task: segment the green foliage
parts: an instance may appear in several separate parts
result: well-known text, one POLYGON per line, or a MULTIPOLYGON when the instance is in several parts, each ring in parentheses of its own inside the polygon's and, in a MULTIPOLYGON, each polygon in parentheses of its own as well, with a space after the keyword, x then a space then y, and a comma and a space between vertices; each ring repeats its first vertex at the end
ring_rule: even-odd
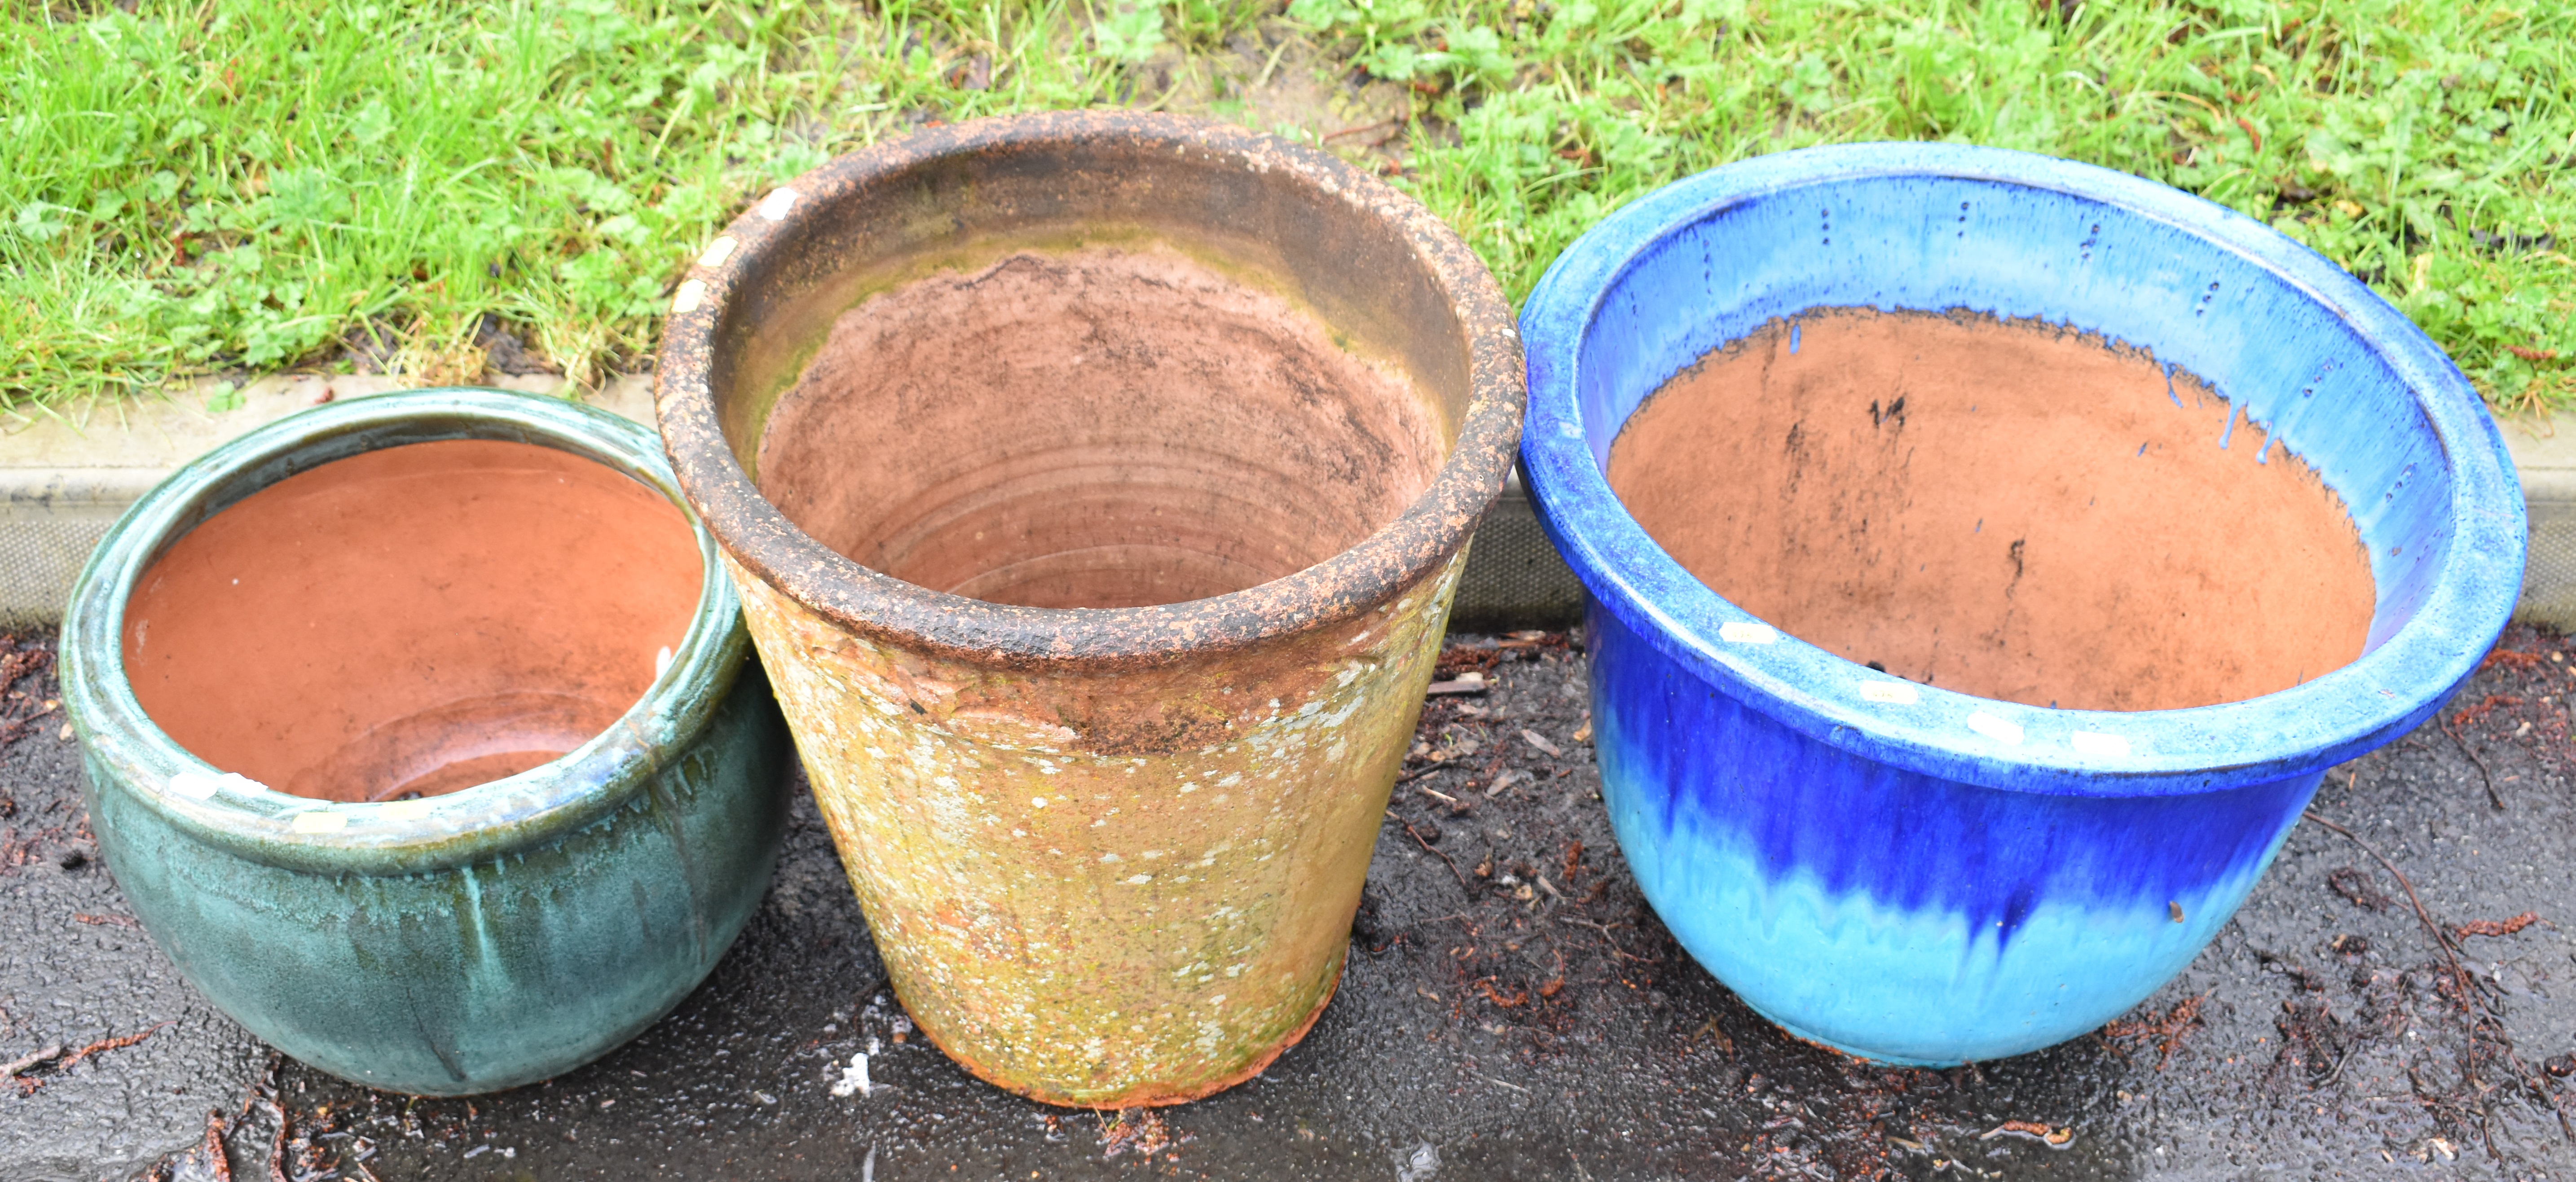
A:
POLYGON ((1102 18, 1093 25, 1092 34, 1096 48, 1105 57, 1121 63, 1136 64, 1149 60, 1164 44, 1162 12, 1157 6, 1146 5, 1123 10, 1102 18))
POLYGON ((2087 4, 2063 22, 2050 2, 1930 0, 1580 0, 1559 5, 1489 2, 1430 6, 1418 0, 1295 0, 1289 13, 1381 77, 1413 82, 1420 127, 1455 126, 1454 136, 1416 134, 1412 161, 1415 190, 1468 235, 1518 298, 1572 237, 1629 198, 1671 179, 1750 155, 1819 143, 1871 139, 1950 140, 2050 153, 2149 176, 2265 219, 2370 281, 2427 329, 2501 406, 2576 406, 2576 5, 2550 0, 2516 9, 2361 0, 2288 4, 2087 4))
MULTIPOLYGON (((343 0, 189 0, 72 18, 23 5, 0 12, 0 408, 97 390, 148 390, 175 376, 225 369, 266 370, 331 358, 353 337, 387 346, 396 365, 435 378, 472 378, 482 366, 472 341, 488 315, 523 327, 540 349, 580 380, 646 355, 668 285, 713 230, 776 182, 917 120, 1031 106, 1077 106, 1113 98, 1115 64, 1057 53, 1080 29, 1060 5, 973 10, 889 0, 872 19, 835 0, 460 0, 404 5, 343 0)), ((1161 13, 1148 6, 1112 35, 1123 54, 1151 53, 1161 13)))
POLYGON ((1408 185, 1466 233, 1517 297, 1581 229, 1648 188, 1715 164, 1801 145, 1859 139, 1940 139, 2049 152, 2142 174, 2264 218, 2366 278, 2418 320, 2502 406, 2576 406, 2576 0, 2457 6, 2378 0, 2090 2, 2062 21, 2056 0, 1304 0, 1279 5, 1148 0, 462 0, 145 0, 131 16, 107 5, 0 9, 0 407, 101 389, 148 390, 178 375, 325 363, 354 341, 425 377, 472 377, 484 318, 506 320, 578 379, 645 357, 668 286, 707 236, 770 186, 838 153, 926 122, 1026 109, 1173 101, 1175 72, 1226 67, 1241 81, 1277 65, 1276 37, 1294 31, 1321 46, 1328 79, 1358 73, 1402 84, 1408 185))

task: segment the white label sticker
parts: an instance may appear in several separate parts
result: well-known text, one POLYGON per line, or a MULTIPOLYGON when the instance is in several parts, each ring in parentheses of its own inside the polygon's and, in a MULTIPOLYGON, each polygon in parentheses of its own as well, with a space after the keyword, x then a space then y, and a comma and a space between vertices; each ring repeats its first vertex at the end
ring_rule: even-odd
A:
POLYGON ((1980 711, 1972 714, 1966 719, 1966 724, 1970 729, 1995 741, 2006 744, 2018 744, 2023 740, 2024 732, 2020 726, 2004 719, 1980 711))
POLYGON ((777 222, 784 220, 800 196, 793 188, 780 188, 768 195, 760 204, 757 211, 766 221, 777 222))
POLYGON ((712 268, 722 265, 730 256, 738 244, 737 239, 730 235, 721 235, 712 241, 699 258, 698 263, 701 267, 712 268))
POLYGON ((1721 625, 1719 635, 1722 640, 1731 643, 1764 644, 1774 643, 1778 639, 1779 633, 1769 625, 1751 622, 1728 622, 1721 625))
POLYGON ((2127 757, 2132 753, 2131 741, 2122 736, 2086 731, 2074 731, 2069 736, 2070 745, 2081 754, 2104 757, 2127 757))
POLYGON ((1876 703, 1903 704, 1915 704, 1919 699, 1918 691, 1913 685, 1901 682, 1884 682, 1874 681, 1861 683, 1860 689, 1863 700, 1876 703))
POLYGON ((694 278, 684 281, 676 290, 672 305, 672 313, 676 315, 694 312, 702 303, 708 286, 702 281, 694 278))
POLYGON ((296 815, 290 828, 296 833, 315 834, 337 832, 345 828, 348 818, 346 813, 326 811, 309 811, 296 815))

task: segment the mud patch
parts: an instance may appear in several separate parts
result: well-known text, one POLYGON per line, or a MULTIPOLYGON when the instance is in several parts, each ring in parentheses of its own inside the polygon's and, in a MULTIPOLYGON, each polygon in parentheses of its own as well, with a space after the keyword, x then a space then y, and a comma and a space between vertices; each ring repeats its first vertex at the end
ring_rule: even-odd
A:
POLYGON ((870 297, 839 317, 813 362, 777 405, 760 443, 761 492, 809 536, 868 567, 921 586, 993 602, 1049 607, 1126 607, 1201 599, 1266 583, 1331 557, 1391 522, 1428 488, 1446 451, 1432 404, 1400 377, 1340 348, 1328 326, 1279 297, 1235 281, 1176 251, 1158 247, 1016 254, 974 274, 940 274, 870 297))
POLYGON ((656 678, 660 651, 681 643, 703 585, 704 569, 685 518, 663 497, 604 465, 544 446, 492 440, 454 440, 388 448, 337 461, 283 480, 226 509, 178 540, 141 576, 123 625, 125 670, 144 709, 175 741, 216 767, 302 797, 350 801, 448 793, 532 768, 567 752, 614 723, 656 678))
POLYGON ((1607 475, 1627 509, 1682 565, 1742 608, 1832 652, 1915 680, 1989 698, 2074 709, 2157 710, 2240 700, 2298 685, 2360 655, 2376 599, 2367 557, 2341 500, 2309 469, 2197 378, 2086 334, 1989 318, 1824 308, 1771 324, 1673 378, 1631 417, 1614 446, 1607 475))

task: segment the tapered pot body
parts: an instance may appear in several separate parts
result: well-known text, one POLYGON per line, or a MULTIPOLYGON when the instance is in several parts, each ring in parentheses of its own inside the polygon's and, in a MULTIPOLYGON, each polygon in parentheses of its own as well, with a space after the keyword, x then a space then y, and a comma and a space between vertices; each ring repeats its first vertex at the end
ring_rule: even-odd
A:
POLYGON ((1108 1107, 1183 1102, 1249 1077, 1303 1035, 1333 993, 1386 798, 1420 707, 1468 536, 1512 462, 1522 395, 1519 349, 1500 290, 1460 241, 1416 204, 1328 157, 1231 127, 1161 116, 1084 112, 983 121, 934 130, 838 160, 770 195, 710 247, 679 291, 656 376, 663 433, 683 485, 721 540, 816 792, 900 998, 930 1038, 983 1079, 1049 1103, 1108 1107), (975 344, 925 359, 961 323, 975 344), (871 490, 838 475, 861 466, 895 486, 871 490))
MULTIPOLYGON (((1596 747, 1616 832, 1648 898, 1687 949, 1755 1008, 1798 1035, 1883 1062, 1946 1064, 2008 1056, 2070 1038, 2126 1011, 2182 969, 2238 907, 2313 794, 2322 773, 2416 726, 2469 676, 2511 613, 2523 563, 2522 503, 2498 434, 2476 394, 2422 332, 2336 267, 2254 221, 2131 176, 2012 152, 1928 145, 1865 145, 1762 157, 1670 185, 1597 226, 1557 262, 1525 308, 1533 397, 1524 457, 1541 520, 1586 585, 1596 747), (1772 325, 1783 365, 1820 308, 1937 314, 1953 325, 2036 325, 2203 380, 2251 472, 2249 437, 2311 466, 2366 547, 2372 598, 2358 658, 2272 693, 2169 710, 2058 709, 1908 682, 1775 628, 1701 581, 1643 527, 1607 477, 1620 433, 1658 389, 1772 325)), ((1851 429, 1879 440, 1932 412, 1922 398, 1872 406, 1851 429)), ((1983 544, 2021 577, 2024 544, 2008 533, 1983 544)), ((2070 383, 2050 413, 2086 415, 2094 392, 2070 383)), ((1793 451, 1831 424, 1788 434, 1793 451)))
MULTIPOLYGON (((706 532, 672 520, 695 593, 676 637, 631 638, 641 696, 568 753, 498 779, 440 784, 433 771, 397 799, 386 785, 293 778, 300 796, 200 758, 154 721, 129 680, 129 610, 158 559, 228 507, 325 464, 419 444, 496 441, 570 454, 686 515, 651 433, 602 411, 497 391, 432 390, 342 402, 285 419, 207 454, 139 501, 102 543, 74 593, 62 638, 66 696, 89 770, 89 806, 103 854, 144 926, 196 989, 256 1035, 303 1062, 360 1084, 421 1095, 493 1092, 566 1072, 615 1048, 672 1010, 710 971, 765 893, 784 825, 787 737, 706 532)), ((347 682, 349 698, 418 672, 389 663, 347 682)), ((538 725, 505 694, 483 730, 538 725)), ((483 742, 468 726, 414 739, 483 742)), ((555 576, 581 596, 584 571, 562 569, 555 576)), ((509 604, 475 604, 484 618, 511 616, 509 604)), ((520 698, 557 692, 530 682, 520 698)), ((275 568, 244 566, 252 582, 275 568)))

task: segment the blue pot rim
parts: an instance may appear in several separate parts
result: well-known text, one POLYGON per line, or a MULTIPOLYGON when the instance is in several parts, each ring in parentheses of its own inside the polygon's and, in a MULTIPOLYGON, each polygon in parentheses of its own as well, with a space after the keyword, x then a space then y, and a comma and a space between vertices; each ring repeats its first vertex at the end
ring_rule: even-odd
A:
POLYGON ((633 798, 707 724, 751 652, 734 590, 719 563, 716 542, 681 494, 654 432, 611 413, 554 398, 481 388, 441 388, 377 395, 304 410, 260 427, 186 464, 130 506, 91 555, 72 591, 59 647, 65 703, 86 753, 136 802, 201 841, 263 863, 314 873, 410 874, 473 864, 546 843, 594 821, 633 798), (695 612, 668 665, 617 722, 570 753, 520 774, 412 802, 344 803, 290 795, 217 770, 169 737, 144 711, 125 676, 121 643, 126 605, 137 579, 169 544, 222 509, 286 477, 350 455, 414 443, 472 438, 526 442, 579 455, 636 479, 678 507, 693 532, 705 574, 695 612))
POLYGON ((2214 791, 2313 771, 2355 757, 2412 729, 2473 671, 2509 618, 2520 591, 2525 543, 2523 497, 2500 433, 2476 392, 2443 351, 2404 315, 2330 261, 2258 221, 2192 195, 2117 171, 2023 152, 1953 144, 1874 143, 1793 150, 1720 167, 1660 188, 1597 224, 1557 258, 1532 292, 1521 315, 1531 389, 1521 459, 1542 527, 1595 599, 1715 686, 1802 733, 1894 766, 2002 789, 2096 798, 2214 791), (2065 710, 2028 706, 1907 683, 1916 701, 1899 707, 1863 699, 1863 685, 1897 681, 1771 628, 1694 578, 1627 514, 1589 450, 1577 398, 1580 346, 1603 300, 1658 240, 1744 202, 1812 186, 1911 176, 1976 180, 2054 191, 2168 225, 2262 269, 2343 318, 2407 385, 2451 464, 2453 537, 2429 600, 2392 637, 2350 664, 2293 688, 2223 705, 2143 712, 2065 710))

